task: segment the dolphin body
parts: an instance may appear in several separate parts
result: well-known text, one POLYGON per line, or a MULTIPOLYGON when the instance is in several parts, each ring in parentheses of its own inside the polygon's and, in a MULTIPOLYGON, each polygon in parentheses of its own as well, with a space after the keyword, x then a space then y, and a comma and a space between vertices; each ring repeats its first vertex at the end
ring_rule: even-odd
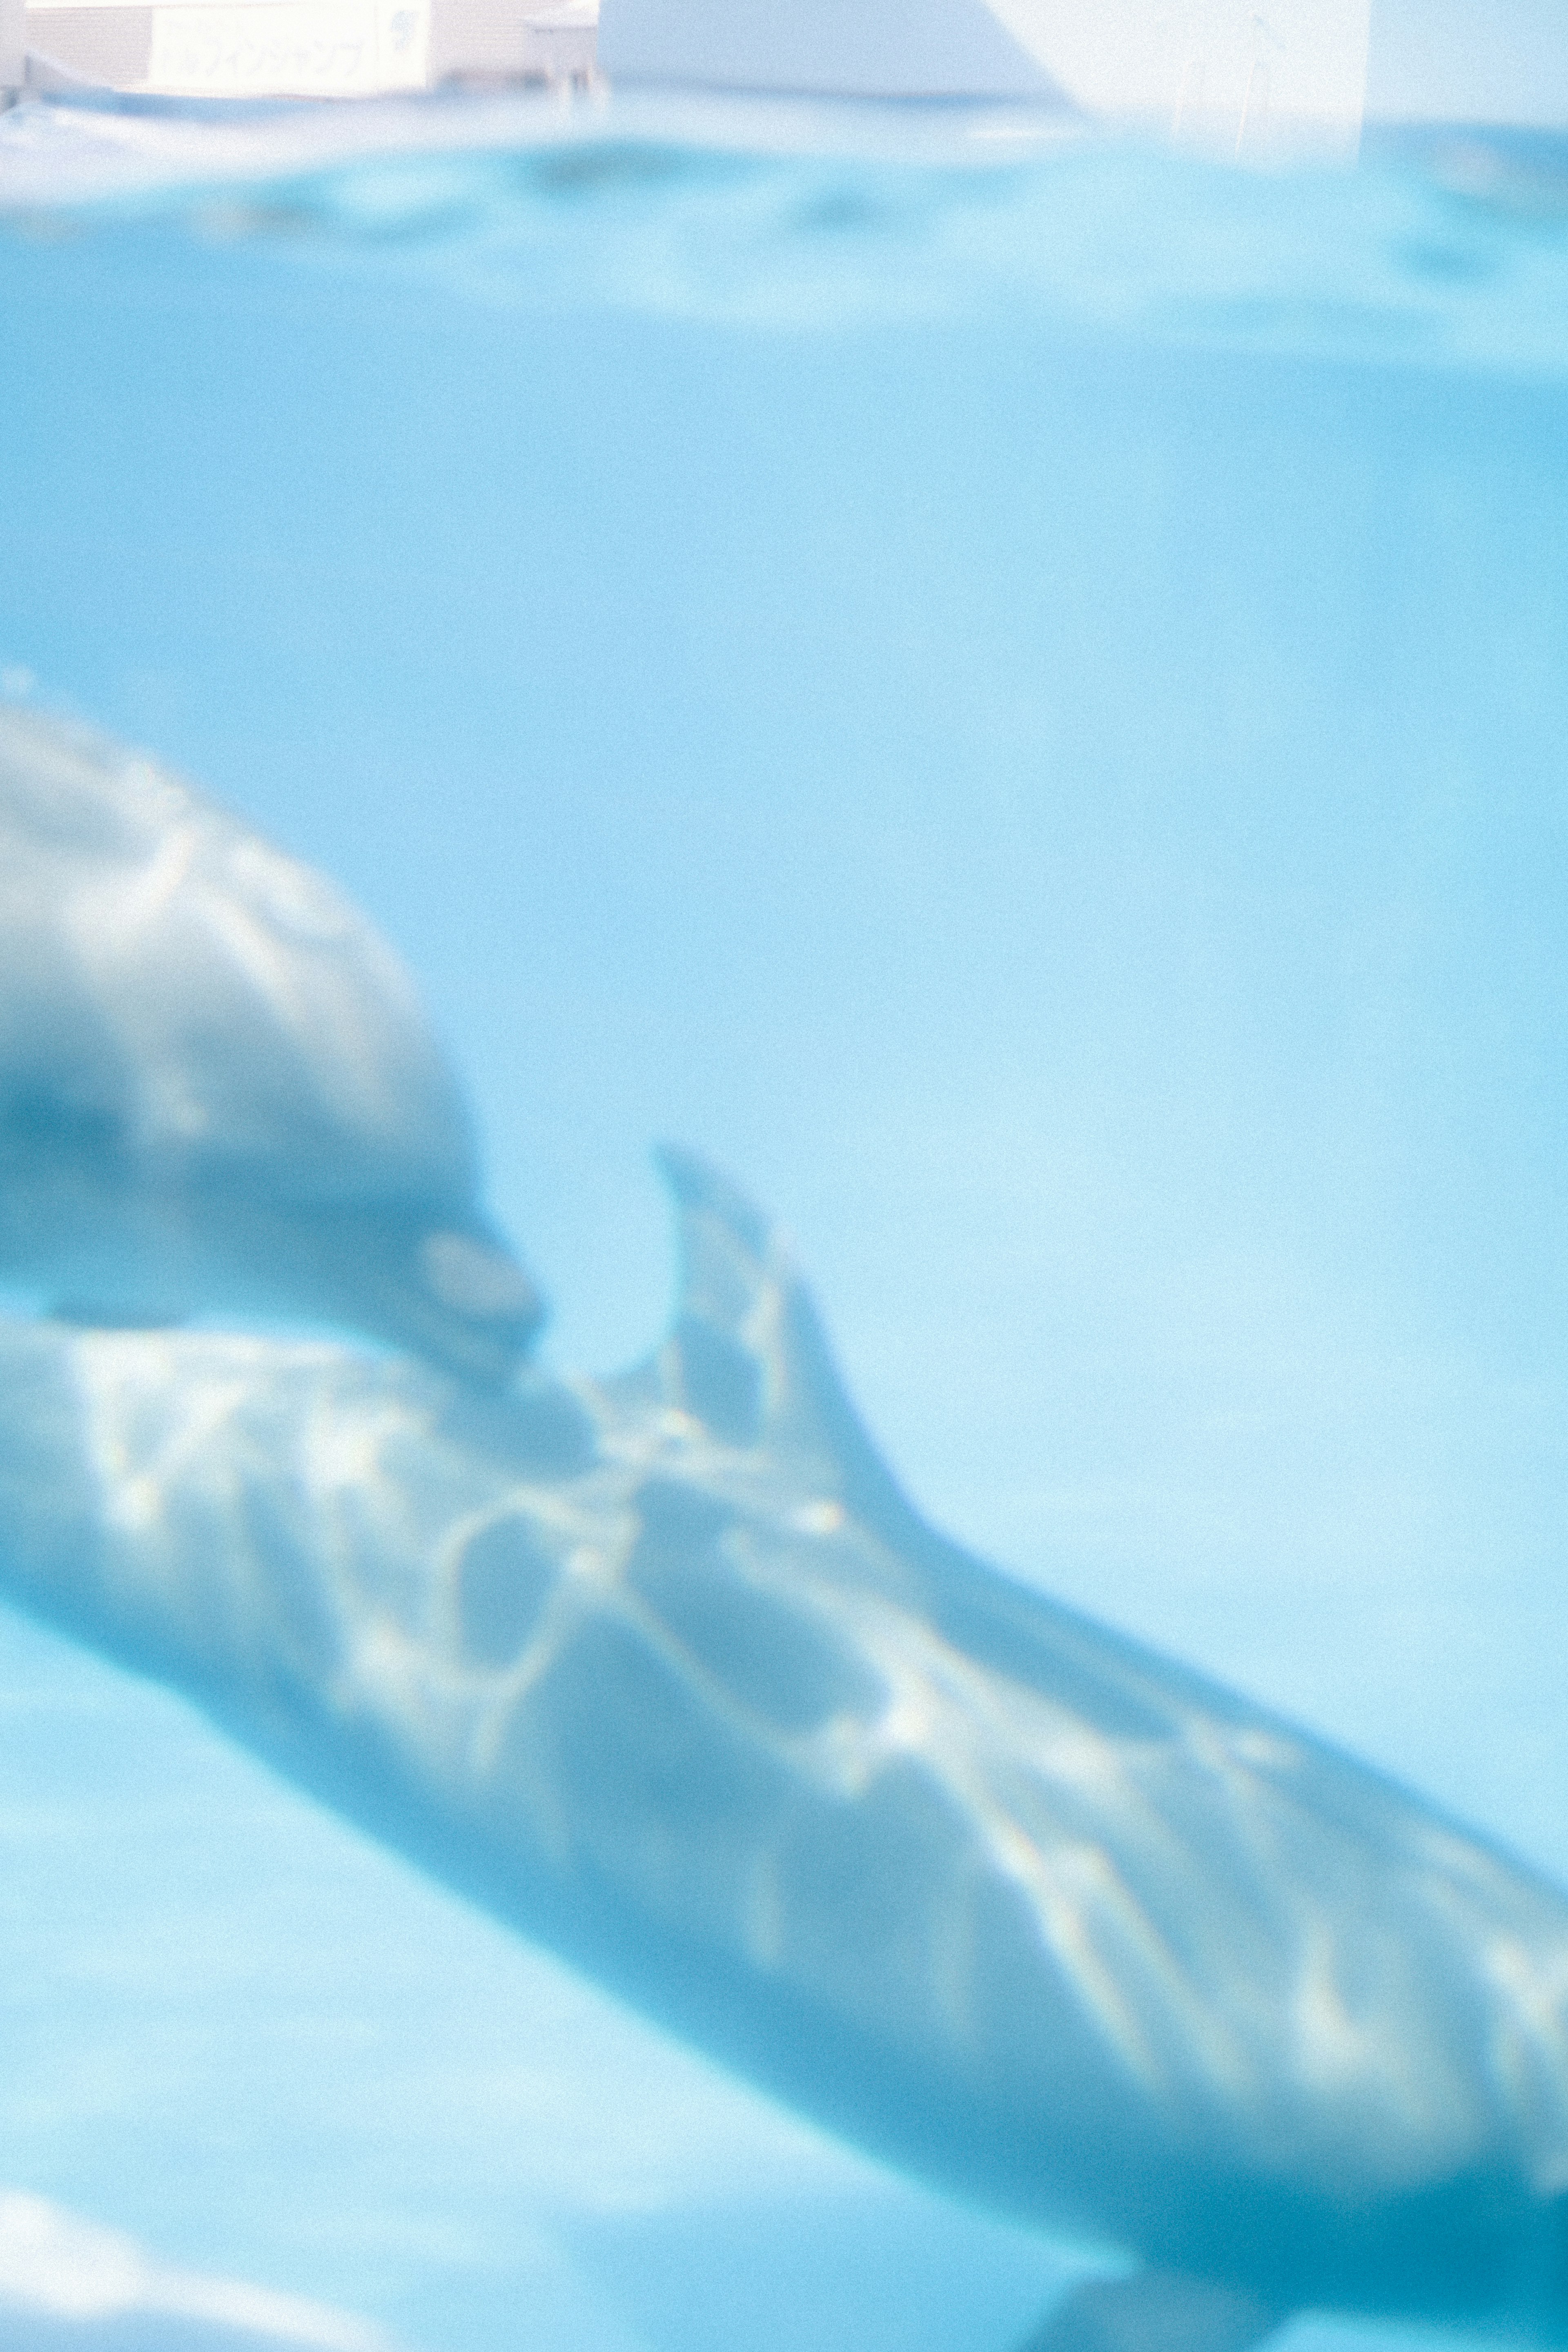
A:
POLYGON ((641 1369, 608 1381, 525 1376, 507 1396, 481 1396, 419 1363, 267 1338, 0 1326, 0 1592, 58 1627, 184 1692, 268 1763, 680 2035, 852 2143, 967 2200, 1122 2251, 1142 2271, 1080 2287, 1037 2339, 1056 2352, 1237 2352, 1304 2306, 1387 2314, 1561 2340, 1568 2300, 1568 1901, 1527 1869, 1383 1778, 1199 1675, 1011 1582, 933 1532, 902 1496, 856 1420, 789 1257, 748 1204, 699 1162, 668 1154, 685 1263, 674 1326, 641 1369))
POLYGON ((541 1318, 537 1294, 481 1213, 468 1115, 401 965, 370 925, 325 878, 290 859, 159 767, 96 734, 14 705, 0 705, 0 1279, 96 1323, 174 1321, 196 1309, 321 1317, 420 1350, 474 1380, 503 1380, 541 1318))

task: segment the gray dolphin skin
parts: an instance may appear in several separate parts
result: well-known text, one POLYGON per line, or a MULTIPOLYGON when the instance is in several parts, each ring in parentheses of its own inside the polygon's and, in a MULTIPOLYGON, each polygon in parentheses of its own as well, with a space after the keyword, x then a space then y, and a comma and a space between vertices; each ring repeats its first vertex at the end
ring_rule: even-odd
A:
POLYGON ((0 1276, 90 1322, 157 1323, 211 1309, 317 1316, 425 1352, 467 1378, 498 1381, 508 1376, 542 1316, 533 1286, 482 1215, 468 1116, 400 963, 369 924, 326 879, 288 857, 163 769, 101 736, 26 707, 0 704, 0 1276))
POLYGON ((1058 2352, 1237 2352, 1304 2307, 1398 2315, 1561 2341, 1568 2305, 1568 1901, 1528 1870, 1383 1778, 1193 1673, 1008 1580, 934 1533, 903 1497, 854 1416, 790 1257, 749 1205, 699 1161, 667 1154, 685 1266, 669 1336, 639 1370, 607 1381, 523 1374, 510 1393, 484 1395, 424 1365, 326 1342, 18 1323, 0 1328, 0 1593, 189 1698, 277 1769, 732 2069, 859 2147, 967 2200, 1120 2251, 1142 2269, 1079 2288, 1037 2339, 1058 2352))

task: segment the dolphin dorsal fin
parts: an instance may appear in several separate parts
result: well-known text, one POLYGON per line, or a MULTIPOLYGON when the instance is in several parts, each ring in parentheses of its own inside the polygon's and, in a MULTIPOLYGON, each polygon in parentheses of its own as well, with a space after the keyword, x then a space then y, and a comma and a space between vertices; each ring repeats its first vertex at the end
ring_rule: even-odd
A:
POLYGON ((754 1318, 776 1274, 777 1244, 765 1216, 732 1182, 699 1155, 672 1144, 660 1144, 653 1157, 676 1205, 679 1266, 677 1319, 691 1317, 713 1328, 740 1336, 754 1318))
POLYGON ((668 1334, 643 1377, 652 1374, 665 1401, 689 1413, 724 1444, 759 1447, 809 1462, 816 1486, 888 1535, 929 1534, 880 1458, 848 1398, 816 1308, 785 1240, 742 1192, 705 1160, 685 1149, 664 1144, 654 1155, 676 1205, 680 1267, 675 1315, 668 1334))
POLYGON ((679 1277, 674 1317, 656 1360, 665 1399, 689 1413, 723 1443, 749 1447, 780 1436, 799 1417, 790 1412, 793 1367, 787 1332, 789 1294, 799 1286, 785 1249, 760 1211, 718 1170, 688 1150, 662 1144, 654 1156, 676 1206, 679 1277))

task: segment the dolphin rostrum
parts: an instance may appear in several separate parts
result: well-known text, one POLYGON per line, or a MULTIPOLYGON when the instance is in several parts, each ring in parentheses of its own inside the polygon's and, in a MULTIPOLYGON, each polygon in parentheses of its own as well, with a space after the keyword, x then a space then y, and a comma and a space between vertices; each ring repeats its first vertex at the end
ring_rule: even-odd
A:
POLYGON ((532 1286, 481 1215, 468 1115, 403 968, 369 924, 325 878, 289 858, 162 769, 95 734, 18 706, 0 704, 0 1276, 89 1321, 176 1321, 193 1308, 311 1314, 425 1351, 470 1378, 504 1379, 541 1317, 532 1286))
POLYGON ((679 1307, 664 1344, 632 1375, 559 1382, 531 1371, 501 1396, 331 1342, 16 1323, 0 1328, 0 1591, 57 1626, 184 1692, 271 1765, 749 2079, 879 2158, 994 2210, 1123 2250, 1142 2270, 1079 2288, 1038 2339, 1055 2351, 1237 2352, 1302 2307, 1398 2315, 1555 2339, 1568 2331, 1568 1901, 1527 1869, 1387 1780, 1251 1704, 992 1571, 929 1528, 900 1493, 854 1416, 790 1258, 746 1202, 699 1162, 667 1154, 684 1244, 679 1307))

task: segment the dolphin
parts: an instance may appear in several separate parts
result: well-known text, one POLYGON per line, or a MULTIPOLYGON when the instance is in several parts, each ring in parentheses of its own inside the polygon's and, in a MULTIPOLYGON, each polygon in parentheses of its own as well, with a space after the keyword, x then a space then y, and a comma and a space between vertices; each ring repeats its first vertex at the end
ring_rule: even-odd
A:
POLYGON ((1568 2336, 1568 1899, 1519 1862, 1384 1777, 1200 1675, 1012 1581, 934 1531, 908 1501, 857 1419, 789 1251, 747 1201, 700 1160, 667 1152, 683 1265, 672 1327, 640 1368, 604 1381, 526 1371, 501 1395, 333 1341, 16 1322, 0 1328, 0 1595, 134 1669, 175 1686, 269 1765, 731 2069, 877 2158, 967 2200, 1117 2252, 1126 2273, 1080 2286, 1034 2339, 1049 2352, 1240 2352, 1303 2308, 1393 2315, 1559 2342, 1568 2336))
POLYGON ((0 1279, 92 1322, 165 1322, 199 1310, 312 1316, 416 1349, 479 1381, 507 1377, 541 1318, 535 1288, 480 1212, 468 1114, 404 970, 370 925, 326 879, 284 855, 160 767, 96 734, 23 707, 0 705, 0 1279))

